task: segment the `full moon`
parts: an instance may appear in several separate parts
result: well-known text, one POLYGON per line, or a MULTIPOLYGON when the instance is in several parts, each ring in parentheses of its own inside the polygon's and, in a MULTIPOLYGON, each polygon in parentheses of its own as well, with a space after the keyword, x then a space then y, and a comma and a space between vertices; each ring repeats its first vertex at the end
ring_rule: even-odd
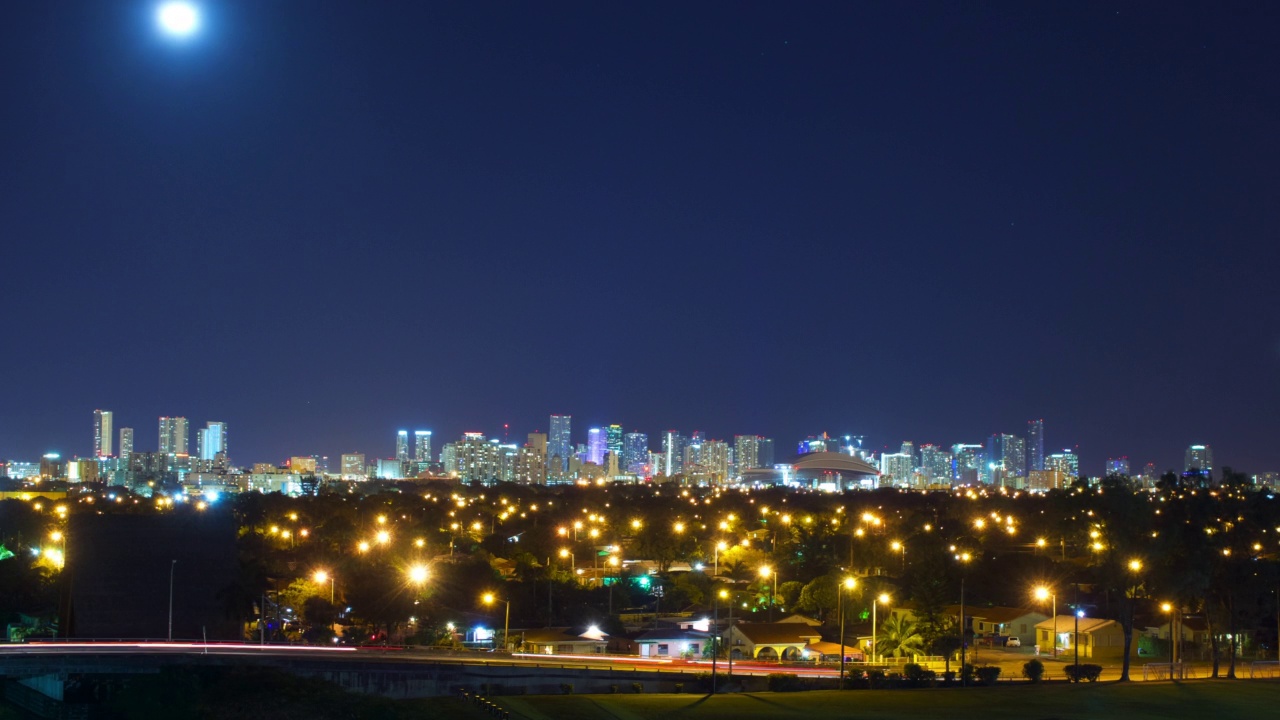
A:
POLYGON ((186 2, 166 2, 158 8, 157 19, 160 26, 166 33, 175 36, 186 36, 192 34, 197 28, 199 24, 199 15, 195 6, 186 2))

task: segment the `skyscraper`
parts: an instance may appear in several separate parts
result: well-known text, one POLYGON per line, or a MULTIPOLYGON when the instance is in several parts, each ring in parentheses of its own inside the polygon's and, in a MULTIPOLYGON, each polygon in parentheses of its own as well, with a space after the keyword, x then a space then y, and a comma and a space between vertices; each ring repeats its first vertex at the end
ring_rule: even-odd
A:
POLYGON ((1186 451, 1184 461, 1184 472, 1188 474, 1197 473, 1207 478, 1212 476, 1213 466, 1213 458, 1211 446, 1205 445, 1191 445, 1186 451))
POLYGON ((1106 462, 1106 476, 1119 475, 1127 477, 1130 475, 1130 465, 1127 457, 1109 458, 1106 462))
POLYGON ((949 484, 951 480, 951 454, 932 444, 923 444, 920 450, 920 463, 931 483, 944 483, 949 484))
POLYGON ((603 467, 604 457, 607 451, 607 447, 605 433, 603 429, 598 428, 590 428, 588 432, 587 452, 586 461, 603 467))
POLYGON ((623 430, 621 425, 609 425, 606 429, 606 448, 608 452, 612 453, 620 458, 623 450, 623 430))
POLYGON ((119 456, 122 461, 127 461, 133 451, 134 441, 134 429, 126 427, 119 430, 119 456))
POLYGON ((113 433, 112 428, 113 412, 104 410, 94 410, 94 456, 100 458, 112 456, 112 445, 113 433))
POLYGON ((396 450, 395 459, 402 463, 406 462, 409 458, 408 447, 408 432, 405 430, 398 430, 396 438, 396 450))
POLYGON ((624 442, 622 456, 623 469, 629 473, 643 473, 648 463, 649 457, 648 438, 646 433, 632 432, 624 434, 624 442))
POLYGON ((759 460, 759 442, 762 438, 755 435, 737 435, 734 444, 735 450, 736 472, 739 477, 746 471, 760 467, 759 460))
POLYGON ((1027 451, 1028 469, 1037 471, 1045 469, 1044 438, 1044 420, 1038 420, 1028 421, 1027 444, 1027 451))
POLYGON ((685 440, 676 429, 664 431, 662 441, 662 453, 663 459, 660 470, 665 475, 669 477, 677 475, 683 472, 683 451, 685 440))
POLYGON ((211 421, 206 423, 206 428, 198 430, 197 438, 197 458, 203 461, 214 461, 220 453, 226 455, 227 449, 226 424, 222 422, 215 422, 211 421))
POLYGON ((1002 484, 1018 487, 1022 484, 1017 481, 1007 481, 1007 479, 1026 477, 1026 461, 1025 442, 1022 438, 1009 434, 993 434, 988 440, 986 456, 988 481, 993 483, 998 474, 1002 484))
POLYGON ((979 469, 983 456, 983 447, 980 445, 959 443, 952 446, 952 474, 953 482, 960 485, 970 485, 977 484, 979 480, 979 469))
POLYGON ((761 437, 758 441, 757 446, 757 456, 758 466, 762 468, 771 468, 775 465, 774 444, 774 439, 761 437))
POLYGON ((881 471, 880 486, 908 487, 910 484, 914 465, 912 456, 905 453, 886 453, 881 455, 881 471))
POLYGON ((430 462, 431 458, 431 449, 432 431, 426 430, 418 430, 414 432, 415 449, 414 460, 419 463, 430 462))
POLYGON ((714 484, 723 483, 729 479, 730 448, 727 442, 716 440, 707 440, 702 442, 699 454, 700 463, 703 470, 707 475, 710 482, 714 484))
POLYGON ((1079 477, 1080 473, 1079 468, 1079 458, 1072 449, 1065 449, 1060 453, 1055 453, 1048 456, 1045 460, 1045 470, 1051 470, 1058 471, 1072 477, 1079 477))
POLYGON ((189 453, 189 440, 188 423, 186 417, 160 417, 159 422, 159 436, 158 451, 163 454, 178 455, 185 455, 189 453))
POLYGON ((548 466, 552 467, 550 460, 554 457, 559 457, 559 464, 552 469, 563 472, 567 469, 569 459, 572 453, 571 434, 571 415, 551 415, 550 420, 547 451, 548 455, 548 466))

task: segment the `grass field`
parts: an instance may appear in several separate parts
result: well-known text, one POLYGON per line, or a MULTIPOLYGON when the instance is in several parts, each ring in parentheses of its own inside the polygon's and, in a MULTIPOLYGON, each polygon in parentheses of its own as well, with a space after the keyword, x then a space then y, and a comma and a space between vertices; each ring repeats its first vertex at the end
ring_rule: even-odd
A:
POLYGON ((943 718, 997 720, 1004 718, 1023 720, 1065 720, 1077 718, 1123 718, 1127 720, 1166 720, 1175 719, 1217 720, 1273 717, 1280 708, 1280 681, 1214 681, 1208 680, 1177 683, 1050 685, 1011 684, 989 688, 868 691, 818 691, 795 693, 753 693, 709 697, 688 694, 539 696, 493 698, 497 703, 511 711, 513 720, 674 720, 678 718, 724 718, 734 720, 762 720, 773 718, 903 720, 943 718))

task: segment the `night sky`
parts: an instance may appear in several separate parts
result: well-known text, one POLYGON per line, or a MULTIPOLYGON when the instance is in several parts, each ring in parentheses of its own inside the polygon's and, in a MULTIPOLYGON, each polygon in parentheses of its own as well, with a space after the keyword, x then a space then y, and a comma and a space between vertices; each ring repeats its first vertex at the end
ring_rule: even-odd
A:
POLYGON ((393 455, 395 430, 434 429, 436 447, 469 429, 521 439, 554 412, 573 414, 575 443, 589 426, 614 422, 658 436, 666 428, 775 436, 780 457, 806 434, 865 433, 871 447, 979 441, 1044 417, 1047 450, 1078 445, 1086 472, 1099 474, 1108 455, 1180 469, 1186 444, 1212 443, 1217 464, 1254 472, 1280 469, 1280 291, 1280 3, 772 2, 202 2, 202 31, 180 42, 157 33, 154 2, 0 2, 0 459, 92 453, 92 409, 113 409, 116 425, 137 428, 137 450, 155 450, 157 415, 187 415, 194 428, 225 420, 235 462, 279 461, 294 453, 393 455))

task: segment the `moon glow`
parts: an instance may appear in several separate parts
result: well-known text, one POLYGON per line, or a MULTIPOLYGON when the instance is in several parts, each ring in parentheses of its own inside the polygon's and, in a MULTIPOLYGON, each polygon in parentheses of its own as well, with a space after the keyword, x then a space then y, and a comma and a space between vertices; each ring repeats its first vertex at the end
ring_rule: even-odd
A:
POLYGON ((161 29, 167 34, 178 37, 185 37, 195 32, 199 25, 199 14, 195 6, 187 2, 175 2, 163 3, 158 9, 156 17, 161 29))

